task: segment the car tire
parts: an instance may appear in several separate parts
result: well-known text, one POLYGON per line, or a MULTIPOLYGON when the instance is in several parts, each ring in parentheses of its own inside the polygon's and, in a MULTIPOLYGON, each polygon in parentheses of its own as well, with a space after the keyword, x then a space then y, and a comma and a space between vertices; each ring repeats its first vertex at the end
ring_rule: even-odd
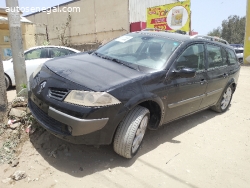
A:
POLYGON ((150 113, 148 109, 141 106, 138 106, 131 110, 125 118, 119 125, 116 132, 113 145, 114 149, 115 152, 120 155, 126 158, 132 158, 138 151, 140 147, 147 128, 150 116, 150 113))
POLYGON ((10 87, 10 80, 9 79, 5 74, 5 78, 6 90, 10 87))
POLYGON ((229 108, 230 104, 233 94, 234 90, 233 92, 233 88, 231 85, 227 87, 223 92, 219 100, 216 105, 211 108, 213 110, 217 112, 222 113, 224 112, 229 108))

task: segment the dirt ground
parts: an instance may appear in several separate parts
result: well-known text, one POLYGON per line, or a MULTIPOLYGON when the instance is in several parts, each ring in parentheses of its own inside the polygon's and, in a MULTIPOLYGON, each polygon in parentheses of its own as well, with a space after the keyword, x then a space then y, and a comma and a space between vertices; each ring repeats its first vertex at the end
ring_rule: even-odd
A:
POLYGON ((155 131, 147 131, 143 145, 136 157, 130 160, 125 159, 115 154, 111 146, 103 146, 96 148, 91 146, 77 145, 70 144, 59 139, 45 131, 38 131, 29 137, 23 144, 19 151, 19 165, 13 168, 8 164, 0 165, 0 187, 37 188, 66 188, 70 187, 75 188, 82 187, 95 188, 99 187, 106 188, 125 188, 129 187, 133 188, 158 187, 203 188, 237 188, 248 188, 250 184, 250 118, 249 110, 250 100, 250 67, 242 67, 238 86, 230 107, 226 113, 220 114, 207 110, 166 125, 155 131), (13 174, 17 170, 25 171, 28 175, 25 179, 9 184, 4 184, 1 181, 13 174))
POLYGON ((15 87, 11 87, 7 92, 7 94, 8 102, 9 102, 13 101, 16 96, 16 92, 15 87))

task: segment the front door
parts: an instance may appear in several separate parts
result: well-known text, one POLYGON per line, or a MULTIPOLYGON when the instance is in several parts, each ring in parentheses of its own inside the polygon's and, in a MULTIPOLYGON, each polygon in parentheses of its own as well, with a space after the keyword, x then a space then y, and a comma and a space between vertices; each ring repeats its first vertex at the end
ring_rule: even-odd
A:
POLYGON ((49 60, 48 54, 48 50, 45 48, 38 48, 40 49, 35 49, 30 51, 25 54, 25 61, 26 67, 27 79, 29 80, 30 75, 34 72, 39 65, 49 60))
POLYGON ((169 76, 167 78, 167 92, 168 90, 166 109, 165 123, 186 115, 194 112, 198 110, 202 100, 205 96, 205 93, 207 85, 205 66, 205 55, 204 44, 193 44, 188 46, 184 51, 179 57, 171 68, 169 76), (196 70, 196 76, 191 78, 187 78, 175 77, 174 75, 183 68, 191 68, 196 70))

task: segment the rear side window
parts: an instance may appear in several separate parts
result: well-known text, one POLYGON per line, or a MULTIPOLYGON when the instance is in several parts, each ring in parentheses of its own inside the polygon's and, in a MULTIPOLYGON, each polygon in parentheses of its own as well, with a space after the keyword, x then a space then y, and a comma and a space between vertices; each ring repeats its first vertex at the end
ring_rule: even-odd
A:
POLYGON ((228 55, 228 61, 229 65, 233 65, 237 63, 237 61, 238 63, 237 58, 233 50, 229 49, 227 49, 228 55))
POLYGON ((227 65, 227 59, 225 50, 218 46, 212 45, 207 45, 208 62, 209 69, 210 68, 214 68, 223 66, 227 65))
POLYGON ((183 68, 191 68, 197 70, 202 70, 205 68, 204 63, 204 48, 203 44, 195 44, 190 46, 181 54, 181 56, 177 59, 176 68, 178 70, 179 70, 183 68))
POLYGON ((49 51, 49 58, 60 57, 60 56, 64 56, 76 53, 76 52, 71 51, 71 50, 60 48, 50 48, 49 51))

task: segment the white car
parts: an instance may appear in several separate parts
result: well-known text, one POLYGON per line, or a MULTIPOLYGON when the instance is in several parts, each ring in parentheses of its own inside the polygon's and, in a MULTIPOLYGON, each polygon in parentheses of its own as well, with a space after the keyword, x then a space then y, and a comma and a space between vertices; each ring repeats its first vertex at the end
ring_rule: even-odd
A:
POLYGON ((238 59, 241 64, 243 63, 243 58, 244 48, 240 47, 242 48, 235 48, 235 51, 238 59))
MULTIPOLYGON (((55 57, 58 57, 72 54, 81 52, 79 51, 71 48, 60 46, 39 46, 37 47, 31 48, 24 52, 26 68, 27 78, 29 80, 30 75, 35 71, 38 66, 55 57)), ((13 59, 9 59, 9 60, 3 62, 5 76, 5 80, 7 89, 11 86, 15 86, 15 81, 13 65, 13 59)))

